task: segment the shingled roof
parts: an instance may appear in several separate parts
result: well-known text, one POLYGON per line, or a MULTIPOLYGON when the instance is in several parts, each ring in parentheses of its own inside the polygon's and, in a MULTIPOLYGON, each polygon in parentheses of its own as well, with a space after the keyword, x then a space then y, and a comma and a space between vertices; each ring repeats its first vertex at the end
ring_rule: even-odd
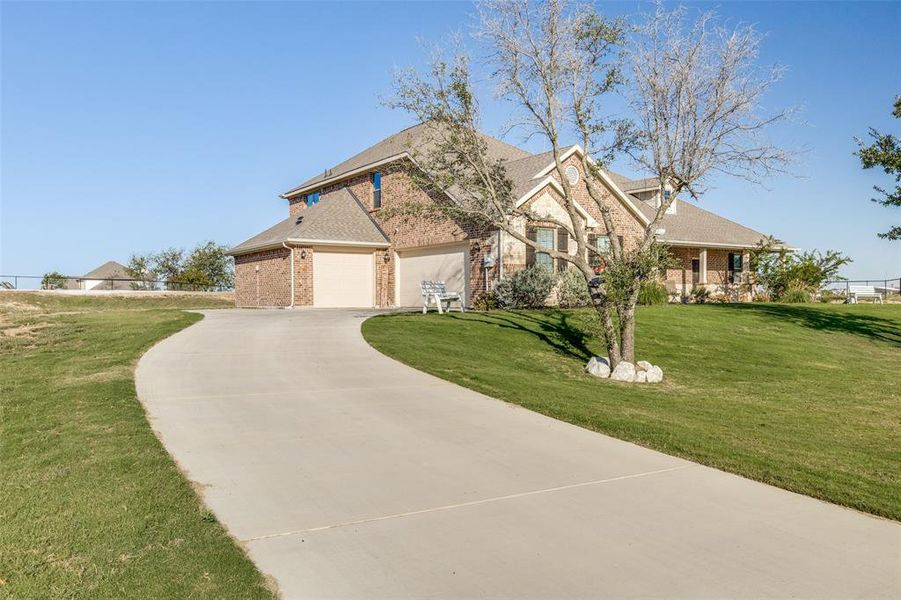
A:
MULTIPOLYGON (((359 169, 408 153, 413 149, 423 150, 428 138, 428 123, 420 123, 390 136, 357 154, 283 194, 282 198, 292 196, 316 186, 340 179, 359 169)), ((480 134, 486 144, 488 155, 498 160, 513 160, 532 156, 525 151, 486 134, 480 134)))
MULTIPOLYGON (((241 254, 260 249, 278 246, 287 241, 300 242, 363 244, 387 246, 389 241, 350 190, 344 189, 303 210, 301 221, 292 216, 230 250, 229 254, 241 254)), ((739 247, 750 247, 766 236, 761 233, 698 207, 686 201, 679 201, 676 214, 665 214, 660 228, 666 231, 658 236, 663 240, 673 244, 715 245, 739 247)), ((286 198, 332 184, 408 154, 427 152, 429 123, 420 123, 390 136, 282 195, 286 198)), ((481 134, 484 140, 490 157, 503 162, 517 198, 523 197, 543 179, 539 174, 554 162, 552 152, 532 154, 488 135, 481 134)), ((630 193, 656 187, 654 178, 632 179, 611 171, 606 172, 615 184, 645 217, 652 218, 655 208, 630 193)), ((575 147, 571 146, 563 150, 568 151, 575 147)), ((453 188, 447 191, 453 195, 453 188)))
POLYGON ((128 278, 125 266, 115 261, 108 261, 102 265, 83 275, 80 279, 123 279, 128 278))
MULTIPOLYGON (((715 245, 737 247, 752 247, 768 236, 701 208, 690 202, 677 200, 676 214, 665 214, 659 227, 665 231, 656 236, 661 241, 679 245, 715 245)), ((635 199, 635 203, 650 220, 657 210, 646 202, 635 199)))
POLYGON ((228 255, 239 255, 279 246, 286 242, 327 244, 333 243, 380 247, 389 246, 389 240, 352 193, 346 187, 328 195, 321 201, 304 209, 298 214, 282 221, 229 250, 228 255))

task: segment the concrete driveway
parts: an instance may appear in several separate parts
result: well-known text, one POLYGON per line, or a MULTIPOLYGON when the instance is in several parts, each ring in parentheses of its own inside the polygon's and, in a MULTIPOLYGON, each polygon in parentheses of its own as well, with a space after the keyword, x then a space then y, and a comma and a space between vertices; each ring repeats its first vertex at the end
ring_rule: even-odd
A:
POLYGON ((365 314, 352 311, 207 311, 205 320, 159 344, 142 357, 137 373, 137 387, 154 429, 190 479, 202 485, 204 500, 265 573, 274 576, 286 598, 563 598, 580 597, 633 598, 858 598, 901 597, 901 526, 691 463, 575 427, 469 391, 404 366, 372 350, 358 333, 365 314))

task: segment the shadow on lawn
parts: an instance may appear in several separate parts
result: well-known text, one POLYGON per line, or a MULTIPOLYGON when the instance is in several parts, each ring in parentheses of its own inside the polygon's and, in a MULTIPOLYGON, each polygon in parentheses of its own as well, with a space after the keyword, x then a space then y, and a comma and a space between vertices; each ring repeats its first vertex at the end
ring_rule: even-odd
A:
MULTIPOLYGON (((467 323, 482 323, 494 326, 521 331, 532 335, 560 352, 577 359, 587 361, 593 354, 586 345, 586 341, 590 336, 579 327, 572 323, 573 315, 564 312, 553 310, 526 312, 514 311, 499 313, 488 312, 478 313, 469 313, 465 316, 467 323)), ((459 318, 456 314, 453 318, 459 318)))
POLYGON ((891 319, 871 315, 800 305, 791 305, 768 303, 743 303, 726 305, 709 305, 713 307, 734 309, 760 313, 816 330, 849 333, 879 340, 901 346, 901 324, 891 319))

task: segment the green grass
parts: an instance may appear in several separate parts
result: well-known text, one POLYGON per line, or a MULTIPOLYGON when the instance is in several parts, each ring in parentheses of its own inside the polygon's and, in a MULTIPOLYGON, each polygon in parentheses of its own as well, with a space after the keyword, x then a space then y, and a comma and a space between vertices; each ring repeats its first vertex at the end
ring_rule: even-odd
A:
POLYGON ((362 325, 365 338, 378 350, 416 368, 473 389, 559 419, 784 488, 901 521, 901 305, 872 306, 747 304, 644 307, 637 313, 638 358, 663 366, 666 381, 657 385, 626 384, 595 379, 581 370, 591 354, 604 354, 602 345, 588 333, 589 311, 524 311, 440 315, 400 314, 371 318, 362 325))
POLYGON ((134 392, 133 369, 140 355, 156 342, 199 320, 202 316, 176 309, 232 306, 227 300, 186 296, 123 298, 0 293, 0 394, 2 398, 0 522, 0 595, 18 598, 269 598, 273 596, 260 573, 209 513, 152 432, 134 392))

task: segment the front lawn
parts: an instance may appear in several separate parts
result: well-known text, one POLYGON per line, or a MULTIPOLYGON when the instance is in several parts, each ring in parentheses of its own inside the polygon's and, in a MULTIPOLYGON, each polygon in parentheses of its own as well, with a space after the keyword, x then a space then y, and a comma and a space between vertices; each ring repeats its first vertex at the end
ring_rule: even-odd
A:
POLYGON ((233 306, 228 300, 194 296, 102 297, 0 292, 0 399, 2 406, 0 449, 3 483, 0 487, 0 598, 268 598, 272 596, 259 572, 198 499, 154 435, 134 391, 133 369, 139 356, 153 344, 202 318, 178 309, 233 306))
POLYGON ((582 371, 591 354, 604 354, 602 343, 586 333, 589 312, 580 310, 495 312, 442 315, 401 314, 373 317, 363 324, 364 337, 378 350, 414 367, 478 391, 587 428, 828 501, 901 521, 901 306, 744 304, 645 307, 638 311, 637 356, 664 368, 665 383, 653 385, 624 384, 594 379, 582 371))

